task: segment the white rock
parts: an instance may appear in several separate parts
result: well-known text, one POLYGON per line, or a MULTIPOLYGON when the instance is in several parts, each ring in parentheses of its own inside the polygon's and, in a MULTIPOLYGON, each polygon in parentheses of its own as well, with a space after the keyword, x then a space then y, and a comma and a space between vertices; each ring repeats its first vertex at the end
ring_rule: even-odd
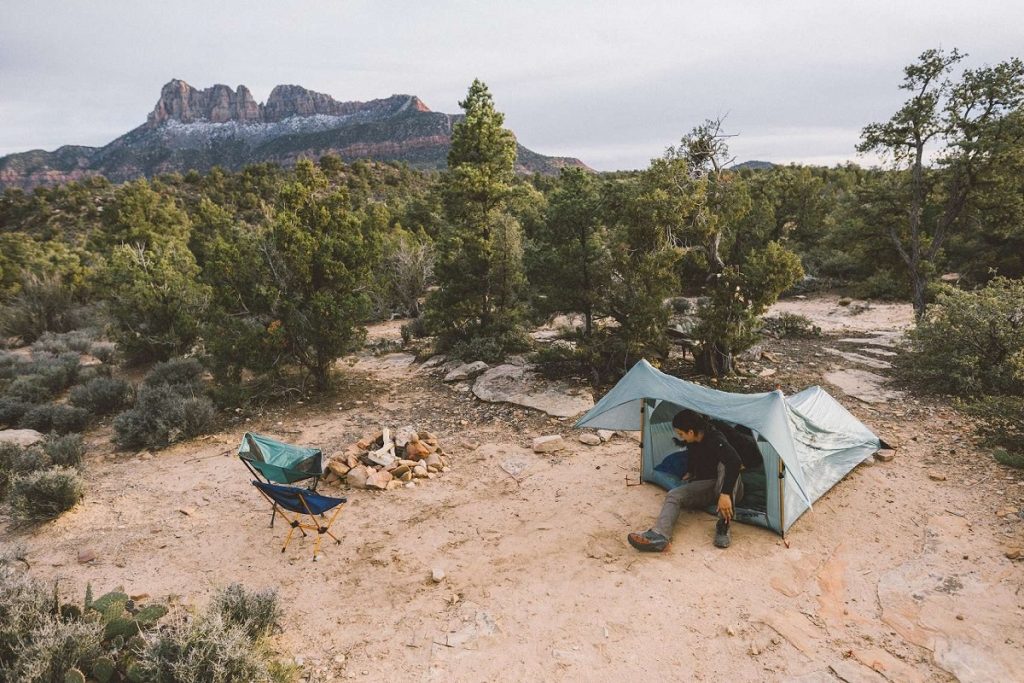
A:
POLYGON ((594 446, 600 445, 603 441, 599 435, 589 432, 585 432, 579 435, 578 440, 585 445, 594 446))
POLYGON ((616 432, 611 430, 598 429, 597 432, 598 437, 604 442, 610 441, 614 436, 616 432))
POLYGON ((41 441, 45 438, 43 434, 35 430, 29 429, 6 429, 0 431, 0 443, 9 443, 24 447, 33 445, 41 441))
POLYGON ((445 572, 442 568, 436 567, 432 570, 432 579, 434 583, 440 583, 444 580, 446 576, 445 572))
POLYGON ((566 444, 560 435, 549 435, 547 436, 536 437, 533 441, 532 446, 533 451, 537 453, 545 453, 558 451, 566 448, 566 444))
POLYGON ((444 378, 444 382, 452 382, 471 379, 481 374, 489 368, 488 364, 482 361, 476 361, 461 365, 450 371, 444 378))

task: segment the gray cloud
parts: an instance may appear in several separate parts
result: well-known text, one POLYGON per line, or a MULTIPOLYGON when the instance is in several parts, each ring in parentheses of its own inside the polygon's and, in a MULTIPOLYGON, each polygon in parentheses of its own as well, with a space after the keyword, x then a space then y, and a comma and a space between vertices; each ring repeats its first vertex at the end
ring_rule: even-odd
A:
POLYGON ((652 2, 518 1, 507 6, 466 0, 434 2, 277 1, 144 3, 121 0, 98 3, 5 0, 0 31, 0 154, 70 144, 101 145, 144 121, 164 82, 178 76, 199 87, 220 83, 248 85, 259 100, 277 83, 296 83, 345 99, 369 99, 399 92, 417 94, 434 109, 453 112, 473 77, 484 78, 522 143, 540 152, 577 156, 598 169, 640 168, 703 118, 726 114, 738 158, 832 163, 855 158, 853 147, 863 124, 888 117, 903 98, 897 87, 903 67, 929 46, 957 47, 971 53, 971 64, 995 62, 1019 54, 1024 5, 1008 0, 973 4, 918 0, 841 3, 801 0, 769 2, 725 0, 710 7, 698 2, 652 2))

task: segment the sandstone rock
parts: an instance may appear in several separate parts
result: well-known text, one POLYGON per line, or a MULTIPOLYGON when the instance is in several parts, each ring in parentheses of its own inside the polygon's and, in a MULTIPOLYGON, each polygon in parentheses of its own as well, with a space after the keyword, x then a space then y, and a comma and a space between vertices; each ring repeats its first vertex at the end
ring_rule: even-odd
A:
POLYGON ((407 465, 398 464, 394 469, 390 470, 393 477, 400 478, 404 475, 410 472, 411 468, 407 465))
POLYGON ((1005 557, 1011 560, 1019 560, 1024 559, 1024 549, 1016 547, 1010 547, 1005 550, 1005 557))
POLYGON ((421 369, 431 369, 436 367, 444 363, 448 358, 444 355, 434 355, 428 359, 421 365, 421 369))
POLYGON ((79 361, 79 365, 83 368, 100 366, 104 363, 101 360, 89 354, 81 354, 79 361))
POLYGON ((428 470, 432 470, 439 469, 443 467, 443 463, 439 455, 435 453, 430 453, 426 458, 424 462, 428 470))
POLYGON ((585 432, 579 435, 578 440, 585 445, 594 446, 600 445, 603 441, 597 434, 589 432, 585 432))
POLYGON ((930 480, 936 481, 946 481, 947 477, 946 477, 945 473, 937 471, 930 471, 928 474, 930 480))
POLYGON ((350 454, 346 455, 346 463, 350 469, 359 466, 361 462, 360 458, 361 452, 360 455, 350 454))
POLYGON ((340 478, 344 478, 351 469, 345 462, 334 460, 329 463, 327 467, 328 471, 340 478))
POLYGON ((401 480, 393 479, 387 483, 384 490, 392 490, 400 488, 403 486, 403 482, 401 480))
POLYGON ((9 443, 24 447, 30 446, 36 444, 44 439, 44 435, 35 430, 29 429, 6 429, 0 431, 0 443, 9 443))
POLYGON ((615 431, 610 430, 598 429, 597 434, 602 441, 607 442, 613 438, 616 433, 615 431))
POLYGON ((407 470, 400 476, 401 482, 411 482, 413 478, 413 474, 411 470, 407 470))
POLYGON ((566 444, 560 435, 549 435, 547 436, 536 437, 533 441, 532 446, 533 451, 537 453, 547 453, 562 450, 566 448, 566 444))
POLYGON ((385 490, 393 478, 390 472, 384 470, 380 470, 370 474, 366 481, 366 488, 370 489, 385 490))
POLYGON ((413 468, 412 473, 414 477, 419 478, 426 478, 428 474, 428 468, 424 465, 420 464, 413 468))
POLYGON ((425 442, 429 446, 437 446, 439 442, 437 435, 431 432, 427 431, 422 431, 418 433, 418 435, 421 441, 425 442))
POLYGON ((434 583, 441 583, 446 578, 446 574, 444 570, 439 567, 433 568, 431 578, 434 583))
POLYGON ((874 454, 875 459, 881 462, 889 462, 893 460, 895 456, 895 451, 879 451, 874 454))
POLYGON ((480 443, 474 440, 468 439, 463 439, 459 441, 459 447, 467 451, 475 451, 480 447, 480 443))
POLYGON ((363 465, 358 465, 347 472, 346 481, 348 485, 358 489, 366 488, 367 481, 370 475, 370 473, 367 467, 363 465))
POLYGON ((82 548, 77 555, 77 561, 81 564, 86 564, 92 562, 98 558, 98 554, 93 548, 82 548))
POLYGON ((405 452, 406 459, 416 461, 420 460, 430 454, 430 449, 424 442, 420 441, 406 443, 405 452))
POLYGON ((489 369, 489 365, 482 361, 476 361, 461 365, 449 372, 444 378, 443 382, 452 382, 465 380, 474 378, 489 369))
POLYGON ((506 402, 539 410, 555 417, 572 417, 592 408, 594 403, 592 394, 587 390, 576 387, 564 382, 550 382, 540 377, 530 370, 529 366, 503 364, 489 370, 478 377, 473 385, 473 393, 481 400, 489 402, 506 402))

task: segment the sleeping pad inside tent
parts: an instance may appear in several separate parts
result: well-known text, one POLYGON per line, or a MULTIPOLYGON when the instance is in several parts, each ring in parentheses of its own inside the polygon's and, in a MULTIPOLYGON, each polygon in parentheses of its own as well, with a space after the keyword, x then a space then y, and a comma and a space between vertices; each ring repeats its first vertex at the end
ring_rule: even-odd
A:
POLYGON ((682 483, 670 467, 657 468, 669 457, 685 457, 685 448, 675 443, 671 420, 679 410, 690 409, 709 417, 741 455, 745 464, 742 474, 745 492, 736 509, 736 520, 759 525, 783 534, 818 499, 858 464, 887 445, 824 390, 815 386, 787 398, 779 391, 754 394, 736 394, 708 388, 665 374, 642 359, 577 423, 575 427, 642 431, 642 480, 669 489, 682 483))

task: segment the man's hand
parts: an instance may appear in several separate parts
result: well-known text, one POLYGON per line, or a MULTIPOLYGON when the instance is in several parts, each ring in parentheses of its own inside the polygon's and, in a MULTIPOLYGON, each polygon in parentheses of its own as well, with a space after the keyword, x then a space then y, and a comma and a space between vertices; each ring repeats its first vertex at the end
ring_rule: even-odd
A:
POLYGON ((733 514, 733 507, 731 498, 728 494, 722 493, 719 497, 717 509, 718 511, 727 522, 731 521, 733 514))
POLYGON ((683 482, 691 480, 692 474, 688 472, 683 475, 682 480, 683 482))

